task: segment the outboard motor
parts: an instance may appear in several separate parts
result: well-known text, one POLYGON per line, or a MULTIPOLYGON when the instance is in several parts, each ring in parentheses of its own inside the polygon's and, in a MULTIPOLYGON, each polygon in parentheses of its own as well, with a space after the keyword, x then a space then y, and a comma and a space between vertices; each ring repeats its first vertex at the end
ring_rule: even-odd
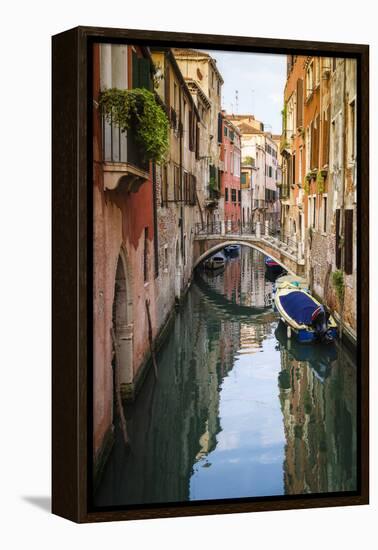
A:
POLYGON ((324 306, 319 305, 312 314, 311 318, 312 322, 312 326, 319 340, 324 341, 322 340, 328 340, 327 332, 328 334, 328 327, 327 329, 329 315, 325 310, 324 306))

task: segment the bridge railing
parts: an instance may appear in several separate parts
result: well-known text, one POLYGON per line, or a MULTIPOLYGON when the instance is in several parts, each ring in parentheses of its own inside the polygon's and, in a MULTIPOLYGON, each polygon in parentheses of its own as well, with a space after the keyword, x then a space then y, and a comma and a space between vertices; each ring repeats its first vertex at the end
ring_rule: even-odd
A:
POLYGON ((202 235, 256 235, 256 223, 243 223, 239 220, 226 220, 224 221, 219 221, 204 223, 205 224, 199 223, 195 224, 195 235, 201 236, 202 235))
POLYGON ((282 232, 278 226, 273 227, 267 222, 243 223, 238 220, 227 220, 204 223, 199 223, 195 224, 195 236, 211 236, 215 235, 224 236, 253 236, 259 238, 264 237, 270 240, 274 239, 276 246, 281 247, 287 252, 301 259, 303 255, 302 244, 290 236, 282 232))

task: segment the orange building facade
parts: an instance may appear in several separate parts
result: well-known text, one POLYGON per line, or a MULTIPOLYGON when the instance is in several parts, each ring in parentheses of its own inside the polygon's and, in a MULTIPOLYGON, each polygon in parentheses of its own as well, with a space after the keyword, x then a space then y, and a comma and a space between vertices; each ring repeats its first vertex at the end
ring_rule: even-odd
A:
POLYGON ((281 232, 288 238, 296 242, 299 256, 305 259, 305 270, 312 292, 326 303, 340 321, 343 328, 354 342, 356 338, 356 184, 356 77, 355 61, 325 57, 287 56, 287 80, 284 92, 283 129, 280 149, 283 159, 283 178, 280 192, 281 200, 281 232))

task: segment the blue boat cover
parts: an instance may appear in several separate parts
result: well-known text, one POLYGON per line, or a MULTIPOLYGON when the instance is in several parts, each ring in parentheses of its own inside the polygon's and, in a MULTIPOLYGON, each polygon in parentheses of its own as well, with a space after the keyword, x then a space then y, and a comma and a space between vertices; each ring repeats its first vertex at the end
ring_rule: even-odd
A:
POLYGON ((311 297, 306 294, 299 291, 294 291, 279 297, 280 302, 287 315, 293 319, 299 324, 311 325, 312 321, 311 317, 314 311, 318 308, 318 304, 315 303, 311 297))

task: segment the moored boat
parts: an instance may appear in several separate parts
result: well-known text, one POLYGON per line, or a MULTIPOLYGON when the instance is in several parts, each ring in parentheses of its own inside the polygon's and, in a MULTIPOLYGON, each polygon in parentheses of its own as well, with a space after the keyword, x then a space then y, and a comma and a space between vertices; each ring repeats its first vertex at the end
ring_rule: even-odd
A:
POLYGON ((296 336, 299 342, 310 342, 319 341, 327 343, 333 341, 337 336, 337 324, 331 315, 326 311, 325 307, 306 291, 298 288, 288 282, 276 291, 274 302, 277 310, 282 320, 288 328, 288 336, 292 330, 296 336))
POLYGON ((281 288, 285 288, 289 285, 288 284, 298 289, 302 289, 308 292, 308 283, 306 279, 302 277, 291 275, 284 275, 276 279, 275 284, 275 289, 277 290, 281 288))
POLYGON ((235 244, 236 245, 229 245, 224 248, 224 251, 227 256, 237 256, 239 253, 240 246, 235 244))
POLYGON ((204 261, 204 265, 205 269, 211 270, 213 271, 218 270, 225 267, 225 260, 223 256, 220 254, 215 254, 215 255, 211 257, 204 261))
POLYGON ((277 262, 271 258, 272 257, 267 256, 264 261, 266 269, 266 275, 268 279, 274 282, 276 278, 284 272, 284 268, 277 262))

